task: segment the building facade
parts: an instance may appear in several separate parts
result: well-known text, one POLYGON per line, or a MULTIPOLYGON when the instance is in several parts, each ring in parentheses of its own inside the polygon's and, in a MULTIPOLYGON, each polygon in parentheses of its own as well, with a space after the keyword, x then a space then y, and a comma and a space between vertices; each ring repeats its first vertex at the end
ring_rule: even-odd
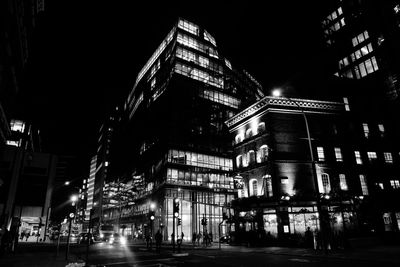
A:
MULTIPOLYGON (((228 60, 220 54, 215 40, 209 32, 195 24, 180 18, 176 24, 139 73, 134 86, 126 100, 125 107, 128 134, 124 142, 130 150, 123 154, 129 157, 123 179, 134 186, 134 204, 122 208, 121 222, 137 236, 161 229, 165 239, 170 239, 173 232, 173 199, 177 198, 180 206, 179 217, 183 221, 174 233, 185 234, 184 240, 190 240, 194 232, 212 233, 217 238, 219 230, 218 226, 222 219, 222 210, 229 205, 234 196, 232 171, 231 144, 224 121, 237 113, 240 109, 262 97, 263 93, 261 85, 246 71, 234 68, 228 60), (151 221, 149 217, 151 205, 155 210, 155 220, 151 221), (207 219, 207 225, 201 225, 202 218, 207 219)), ((110 210, 107 216, 110 222, 120 213, 110 210)))
MULTIPOLYGON (((347 237, 384 229, 384 218, 388 216, 395 217, 400 215, 397 209, 396 216, 387 214, 384 209, 372 209, 381 190, 376 187, 380 178, 373 170, 379 165, 382 174, 400 173, 396 166, 400 161, 397 150, 386 145, 384 126, 380 124, 374 125, 373 136, 380 145, 373 150, 365 144, 361 128, 362 124, 358 117, 352 113, 348 99, 344 97, 344 102, 333 102, 275 97, 266 97, 227 121, 234 144, 234 169, 235 189, 238 197, 232 202, 236 213, 230 222, 235 225, 235 236, 237 243, 248 240, 252 232, 257 232, 262 242, 266 236, 283 240, 294 240, 301 243, 301 238, 294 237, 304 236, 308 227, 314 232, 321 230, 321 223, 324 223, 326 237, 332 243, 345 233, 347 237)), ((389 183, 389 178, 384 184, 388 194, 398 193, 397 186, 389 186, 390 183, 397 184, 395 180, 389 183)), ((392 227, 398 227, 400 221, 396 221, 392 227)))

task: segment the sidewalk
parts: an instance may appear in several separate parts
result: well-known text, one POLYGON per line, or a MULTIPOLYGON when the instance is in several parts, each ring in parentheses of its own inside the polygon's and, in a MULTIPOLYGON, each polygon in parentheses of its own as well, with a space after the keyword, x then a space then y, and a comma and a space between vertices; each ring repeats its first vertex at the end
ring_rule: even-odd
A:
POLYGON ((0 267, 11 267, 34 266, 38 266, 48 267, 52 266, 59 267, 64 267, 72 262, 82 262, 73 252, 69 253, 68 260, 65 259, 65 245, 60 246, 58 256, 57 253, 57 249, 56 245, 52 243, 40 242, 39 243, 33 242, 26 242, 24 241, 19 243, 14 252, 6 252, 0 259, 0 267))
POLYGON ((75 255, 71 254, 70 255, 68 260, 65 260, 65 253, 60 253, 57 257, 55 253, 43 252, 21 252, 23 253, 8 254, 3 256, 3 258, 0 258, 0 267, 23 267, 27 266, 38 267, 64 267, 72 262, 81 262, 75 255))

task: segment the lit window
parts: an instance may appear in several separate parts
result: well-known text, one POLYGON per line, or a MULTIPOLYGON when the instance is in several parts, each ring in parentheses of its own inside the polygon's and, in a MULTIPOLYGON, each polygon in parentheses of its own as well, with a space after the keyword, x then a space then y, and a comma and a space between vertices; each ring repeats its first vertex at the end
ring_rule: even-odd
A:
POLYGON ((369 128, 367 123, 363 123, 363 127, 364 135, 367 139, 369 136, 369 128))
POLYGON ((371 160, 369 161, 376 160, 377 159, 377 155, 376 152, 367 152, 368 159, 371 160))
POLYGON ((392 153, 388 152, 384 152, 384 157, 385 163, 393 163, 393 160, 392 153))
POLYGON ((235 140, 236 144, 237 144, 243 141, 243 136, 244 138, 243 134, 238 134, 237 136, 236 134, 235 140))
POLYGON ((267 197, 271 197, 273 196, 273 192, 272 183, 271 175, 268 174, 263 177, 265 182, 265 187, 266 195, 267 197))
POLYGON ((390 180, 390 184, 393 189, 399 189, 400 187, 400 181, 398 180, 390 180))
POLYGON ((398 4, 393 8, 395 13, 398 14, 400 11, 400 5, 398 4))
POLYGON ((339 174, 340 185, 340 189, 344 191, 347 191, 348 189, 347 183, 346 179, 345 174, 339 174))
POLYGON ((350 109, 349 102, 347 97, 345 97, 344 96, 343 101, 345 105, 345 109, 346 111, 350 111, 350 109))
POLYGON ((257 180, 252 180, 251 182, 251 186, 252 190, 251 195, 256 196, 258 191, 258 187, 257 180))
POLYGON ((10 125, 11 132, 12 131, 16 131, 16 132, 18 131, 22 133, 24 132, 25 128, 25 123, 23 121, 17 120, 11 120, 10 125))
POLYGON ((324 151, 323 147, 317 147, 317 153, 319 162, 320 161, 324 161, 325 159, 324 151))
POLYGON ((289 184, 289 181, 288 177, 281 177, 281 184, 289 184))
POLYGON ((178 27, 187 31, 195 35, 197 35, 199 34, 199 30, 198 26, 190 22, 181 19, 180 21, 179 19, 178 27))
POLYGON ((254 164, 256 162, 255 159, 255 154, 254 150, 250 150, 248 153, 248 158, 249 164, 254 164))
POLYGON ((243 167, 243 162, 242 155, 240 155, 236 157, 236 166, 239 168, 243 167))
POLYGON ((342 161, 343 161, 342 153, 340 148, 334 148, 335 152, 335 154, 336 160, 341 162, 342 161))
POLYGON ((361 155, 359 151, 356 151, 354 152, 355 156, 357 165, 358 164, 363 164, 361 157, 361 155))
POLYGON ((330 184, 329 175, 325 173, 321 174, 322 183, 324 191, 324 193, 329 193, 330 191, 330 184))
POLYGON ((362 193, 363 195, 367 195, 369 194, 367 185, 366 178, 364 175, 360 174, 359 176, 360 182, 362 193))
POLYGON ((246 138, 252 137, 253 136, 253 132, 251 128, 250 127, 247 131, 246 129, 246 138))
POLYGON ((381 136, 384 136, 385 130, 384 125, 382 124, 378 124, 378 129, 380 133, 381 136))
POLYGON ((268 156, 268 146, 266 145, 262 145, 260 148, 260 161, 262 162, 267 160, 268 156))
POLYGON ((264 122, 260 122, 258 125, 257 131, 260 133, 264 131, 265 131, 265 123, 264 122))

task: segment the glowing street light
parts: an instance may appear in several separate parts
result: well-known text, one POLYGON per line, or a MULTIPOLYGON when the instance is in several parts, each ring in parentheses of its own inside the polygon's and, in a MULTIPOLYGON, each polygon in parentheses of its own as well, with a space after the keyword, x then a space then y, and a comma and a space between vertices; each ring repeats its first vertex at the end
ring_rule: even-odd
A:
POLYGON ((72 195, 70 198, 70 199, 72 202, 76 202, 78 200, 78 196, 76 195, 72 195))
POLYGON ((70 184, 70 181, 67 181, 63 184, 67 186, 70 184))

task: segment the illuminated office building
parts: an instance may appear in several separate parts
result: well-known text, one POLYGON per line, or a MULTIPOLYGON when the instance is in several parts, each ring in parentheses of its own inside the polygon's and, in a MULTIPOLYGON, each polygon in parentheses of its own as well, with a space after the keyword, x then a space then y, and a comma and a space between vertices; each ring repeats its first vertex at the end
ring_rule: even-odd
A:
MULTIPOLYGON (((222 208, 227 206, 233 198, 232 155, 231 143, 224 121, 236 114, 240 109, 263 97, 263 88, 248 72, 234 67, 229 60, 222 55, 217 46, 215 38, 206 30, 195 24, 180 18, 139 73, 125 104, 125 110, 129 127, 129 134, 126 141, 130 149, 124 155, 130 159, 128 166, 131 170, 130 178, 136 186, 134 205, 123 208, 121 221, 136 234, 144 233, 150 224, 148 216, 151 202, 156 204, 156 218, 154 224, 154 231, 161 227, 164 238, 171 238, 173 215, 172 208, 173 197, 179 199, 182 224, 177 232, 184 232, 186 240, 191 239, 193 232, 212 232, 217 239, 218 225, 222 220, 222 208), (207 225, 201 225, 201 218, 207 218, 207 225)), ((107 216, 112 220, 111 211, 107 216)))

